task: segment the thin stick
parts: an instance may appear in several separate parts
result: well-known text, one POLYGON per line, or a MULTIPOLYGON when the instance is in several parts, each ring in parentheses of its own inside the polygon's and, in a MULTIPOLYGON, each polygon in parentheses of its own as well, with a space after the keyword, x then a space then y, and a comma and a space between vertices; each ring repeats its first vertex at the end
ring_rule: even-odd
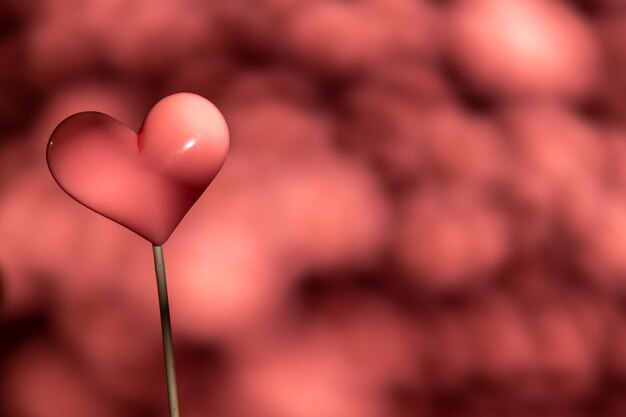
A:
POLYGON ((175 369, 175 362, 173 348, 169 305, 166 281, 166 277, 162 247, 153 245, 153 249, 158 291, 158 295, 160 310, 161 327, 162 333, 165 362, 168 393, 170 417, 179 417, 179 411, 177 387, 175 369))

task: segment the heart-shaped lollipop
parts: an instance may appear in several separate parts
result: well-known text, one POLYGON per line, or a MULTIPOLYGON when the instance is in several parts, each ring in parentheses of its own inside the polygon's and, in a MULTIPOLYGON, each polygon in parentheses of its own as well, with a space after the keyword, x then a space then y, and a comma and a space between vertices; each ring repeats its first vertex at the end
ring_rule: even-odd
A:
POLYGON ((162 99, 150 110, 138 134, 107 114, 92 112, 79 113, 69 117, 59 124, 50 137, 47 148, 47 162, 53 177, 65 192, 87 207, 137 233, 157 246, 163 244, 217 174, 224 162, 229 145, 228 128, 222 115, 212 103, 200 96, 189 93, 178 93, 162 99))

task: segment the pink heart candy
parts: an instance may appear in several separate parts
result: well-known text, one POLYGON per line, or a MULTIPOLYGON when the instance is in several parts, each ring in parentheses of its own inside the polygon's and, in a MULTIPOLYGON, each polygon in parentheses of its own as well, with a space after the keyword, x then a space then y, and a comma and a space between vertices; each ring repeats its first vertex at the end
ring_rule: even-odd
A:
POLYGON ((162 99, 150 110, 138 134, 106 113, 85 112, 72 115, 59 124, 50 137, 47 147, 47 161, 51 173, 63 190, 79 202, 98 213, 128 228, 156 245, 163 244, 217 174, 224 162, 229 145, 228 128, 222 115, 212 103, 200 96, 189 93, 178 93, 162 99))

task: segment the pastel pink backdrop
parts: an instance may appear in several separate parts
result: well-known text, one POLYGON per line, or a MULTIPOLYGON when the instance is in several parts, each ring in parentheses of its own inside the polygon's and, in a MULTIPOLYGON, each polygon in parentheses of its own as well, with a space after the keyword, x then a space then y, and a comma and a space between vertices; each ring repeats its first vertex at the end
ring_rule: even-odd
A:
POLYGON ((0 416, 18 417, 166 417, 167 403, 150 243, 75 202, 58 188, 45 165, 45 145, 54 127, 68 115, 87 110, 106 112, 136 130, 152 105, 168 94, 187 90, 208 98, 223 112, 231 133, 230 154, 221 172, 164 246, 170 294, 183 417, 354 417, 425 416, 621 416, 626 410, 626 108, 626 3, 622 0, 319 0, 139 1, 3 0, 0 9, 0 416))

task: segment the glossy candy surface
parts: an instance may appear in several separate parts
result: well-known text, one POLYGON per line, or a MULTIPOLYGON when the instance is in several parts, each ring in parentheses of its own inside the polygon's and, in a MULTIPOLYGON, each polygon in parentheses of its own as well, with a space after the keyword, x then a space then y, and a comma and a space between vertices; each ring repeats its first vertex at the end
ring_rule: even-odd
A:
POLYGON ((200 96, 189 93, 178 93, 162 99, 150 111, 138 133, 106 114, 95 112, 78 113, 64 120, 53 132, 47 146, 47 162, 52 175, 64 191, 87 207, 135 232, 156 245, 164 243, 219 171, 225 159, 229 144, 228 128, 222 115, 214 105, 200 96))

